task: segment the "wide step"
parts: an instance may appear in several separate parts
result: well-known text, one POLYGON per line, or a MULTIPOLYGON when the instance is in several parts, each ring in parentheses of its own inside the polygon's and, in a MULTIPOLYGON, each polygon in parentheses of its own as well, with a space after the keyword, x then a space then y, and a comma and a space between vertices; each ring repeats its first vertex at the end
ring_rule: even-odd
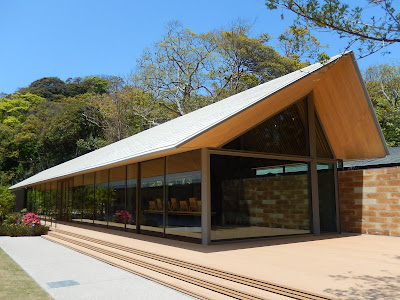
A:
POLYGON ((181 260, 102 240, 58 229, 54 229, 44 238, 64 245, 68 247, 138 275, 160 283, 200 299, 293 299, 328 300, 332 298, 303 291, 279 285, 224 271, 181 260))

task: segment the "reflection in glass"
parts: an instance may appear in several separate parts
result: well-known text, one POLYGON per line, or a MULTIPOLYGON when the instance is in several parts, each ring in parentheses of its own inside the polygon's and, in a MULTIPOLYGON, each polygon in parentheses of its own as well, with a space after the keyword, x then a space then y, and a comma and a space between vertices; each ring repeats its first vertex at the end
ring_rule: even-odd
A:
POLYGON ((82 200, 84 198, 84 194, 83 190, 86 188, 83 185, 83 175, 78 175, 73 178, 73 186, 72 193, 73 195, 71 207, 71 220, 75 222, 81 222, 83 213, 82 200))
POLYGON ((28 189, 27 194, 27 210, 30 212, 36 212, 36 188, 37 187, 28 189))
POLYGON ((46 191, 46 184, 44 183, 39 185, 39 193, 38 210, 38 214, 40 219, 45 222, 46 218, 46 212, 45 208, 46 204, 46 199, 45 195, 46 191))
POLYGON ((301 234, 310 233, 310 197, 308 164, 289 161, 233 156, 211 155, 211 202, 212 218, 211 239, 215 240, 284 235, 301 234))
POLYGON ((57 203, 57 196, 58 198, 57 189, 57 181, 49 182, 47 187, 49 190, 49 197, 47 205, 48 205, 48 216, 50 217, 50 221, 53 222, 57 217, 57 209, 56 211, 57 203))
POLYGON ((61 182, 62 184, 61 206, 60 208, 61 210, 61 220, 68 221, 72 220, 71 219, 71 215, 72 197, 72 188, 73 182, 70 178, 69 180, 65 180, 61 182))
POLYGON ((88 174, 84 174, 83 181, 84 186, 83 186, 81 191, 82 199, 82 222, 85 223, 93 223, 94 213, 94 173, 90 173, 88 174))
POLYGON ((164 209, 163 203, 164 173, 164 159, 156 159, 154 160, 148 161, 141 163, 141 213, 140 218, 141 230, 163 233, 164 231, 163 215, 164 209))
POLYGON ((326 137, 321 123, 318 116, 317 112, 315 112, 315 121, 316 127, 315 125, 316 145, 316 153, 317 157, 322 158, 333 158, 333 156, 327 137, 326 137))
POLYGON ((108 225, 119 228, 125 228, 125 223, 129 223, 132 219, 132 215, 125 210, 125 194, 126 172, 126 166, 123 166, 110 169, 109 197, 109 204, 108 225))
POLYGON ((107 210, 109 195, 109 186, 108 182, 109 174, 109 170, 102 170, 104 171, 99 171, 95 173, 95 183, 94 206, 94 223, 100 225, 107 226, 107 210))
POLYGON ((167 206, 167 220, 166 233, 169 234, 189 237, 194 238, 201 238, 201 162, 200 150, 174 155, 167 158, 167 172, 166 181, 168 205, 167 206))
POLYGON ((277 114, 271 117, 252 129, 246 132, 222 147, 225 149, 230 149, 247 151, 282 154, 305 156, 309 154, 308 139, 307 107, 305 98, 288 107, 277 114))
POLYGON ((127 188, 127 192, 126 211, 133 217, 128 218, 126 222, 126 226, 127 230, 134 231, 136 230, 136 195, 137 179, 138 171, 137 164, 127 165, 127 183, 126 181, 127 188))
POLYGON ((320 228, 321 232, 337 232, 336 215, 335 190, 334 175, 334 171, 333 164, 317 163, 318 181, 319 208, 320 218, 320 228))

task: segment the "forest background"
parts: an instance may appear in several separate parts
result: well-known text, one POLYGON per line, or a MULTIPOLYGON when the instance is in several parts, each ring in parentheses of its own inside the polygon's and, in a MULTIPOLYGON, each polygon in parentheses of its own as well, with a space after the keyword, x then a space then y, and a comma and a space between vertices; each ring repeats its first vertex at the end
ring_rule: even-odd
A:
MULTIPOLYGON (((324 62, 330 55, 353 49, 357 57, 369 63, 363 69, 363 76, 388 146, 400 146, 400 65, 394 60, 400 29, 399 16, 391 1, 360 0, 361 7, 347 6, 350 1, 318 1, 314 0, 284 1, 269 0, 252 5, 259 13, 274 17, 275 24, 261 32, 255 19, 237 19, 238 15, 224 14, 232 19, 229 23, 204 30, 196 30, 187 27, 178 21, 165 21, 167 13, 157 22, 162 22, 162 33, 144 47, 134 49, 138 54, 135 61, 124 61, 125 65, 130 65, 130 71, 123 75, 89 75, 65 77, 65 73, 55 70, 12 91, 0 84, 0 135, 0 187, 6 187, 50 167, 127 137, 242 91, 286 74, 318 61, 324 62), (283 15, 282 23, 276 23, 283 15)), ((107 34, 101 37, 105 44, 114 38, 108 34, 119 31, 120 22, 107 20, 105 15, 103 21, 108 24, 107 34)), ((1 53, 12 44, 7 38, 7 32, 3 31, 0 38, 4 50, 0 50, 1 65, 9 67, 7 55, 1 53)), ((11 86, 9 79, 13 73, 3 69, 0 81, 11 86)), ((32 33, 38 44, 42 44, 41 39, 50 33, 43 31, 32 33)), ((19 55, 29 57, 35 44, 24 49, 19 55)), ((63 25, 76 27, 80 20, 68 17, 69 23, 63 25)), ((172 1, 167 9, 177 9, 179 1, 172 1)), ((15 76, 28 79, 32 72, 28 71, 15 76)), ((226 5, 243 4, 243 1, 222 1, 226 5)), ((198 13, 199 22, 207 23, 207 18, 198 13)), ((54 37, 53 43, 64 40, 62 35, 54 37)), ((38 1, 39 6, 52 5, 47 1, 38 1)), ((76 5, 75 9, 86 10, 73 1, 69 2, 76 5)), ((205 1, 204 5, 212 9, 213 5, 205 1)), ((140 29, 146 34, 146 22, 140 29)), ((99 6, 93 6, 92 13, 96 12, 99 6)), ((128 4, 117 1, 115 5, 128 4)), ((50 27, 50 22, 40 21, 50 27)), ((214 19, 208 23, 223 21, 214 19)), ((55 47, 47 42, 46 47, 55 47)), ((103 61, 97 61, 100 68, 103 61)), ((197 8, 192 4, 192 11, 197 8)))

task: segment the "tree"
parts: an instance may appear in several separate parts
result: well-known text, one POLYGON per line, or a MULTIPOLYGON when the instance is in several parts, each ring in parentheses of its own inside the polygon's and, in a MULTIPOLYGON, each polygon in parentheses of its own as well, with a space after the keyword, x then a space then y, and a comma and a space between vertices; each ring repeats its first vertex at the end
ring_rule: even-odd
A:
POLYGON ((135 78, 136 86, 146 91, 151 91, 156 102, 178 115, 183 115, 199 107, 192 107, 191 102, 195 94, 213 95, 210 89, 210 82, 212 74, 211 70, 214 66, 213 59, 213 53, 216 47, 211 33, 201 34, 197 34, 186 28, 176 21, 168 25, 166 36, 151 48, 145 50, 138 62, 138 69, 135 78))
POLYGON ((227 31, 220 30, 216 39, 218 47, 217 50, 221 59, 218 71, 219 73, 220 83, 217 89, 217 94, 221 94, 224 97, 231 95, 284 75, 305 66, 299 60, 281 56, 272 46, 267 45, 270 37, 267 33, 255 38, 249 37, 251 26, 240 22, 227 31))
POLYGON ((0 170, 4 170, 2 175, 9 180, 13 178, 23 178, 27 169, 34 168, 35 164, 30 160, 36 155, 37 143, 35 132, 37 125, 32 128, 26 127, 27 121, 35 117, 29 114, 32 110, 43 103, 46 99, 30 93, 25 94, 15 93, 6 98, 0 98, 0 170))
POLYGON ((4 221, 5 216, 12 210, 15 204, 14 202, 15 198, 15 195, 7 188, 10 186, 4 186, 0 185, 0 219, 4 221))
POLYGON ((27 93, 31 93, 46 98, 50 100, 56 100, 62 98, 63 96, 67 96, 67 90, 65 82, 56 77, 45 77, 31 83, 27 88, 20 89, 19 92, 23 94, 27 93))
POLYGON ((391 45, 400 42, 400 15, 398 11, 397 3, 392 0, 364 0, 363 6, 357 6, 362 1, 354 1, 328 0, 266 0, 266 4, 267 8, 272 10, 281 7, 297 14, 297 21, 294 26, 301 26, 305 28, 327 29, 336 32, 342 38, 349 39, 348 48, 356 43, 359 45, 358 52, 360 57, 365 57, 391 45))
POLYGON ((364 74, 367 89, 373 103, 377 117, 388 145, 389 146, 400 146, 400 66, 385 64, 384 65, 370 66, 364 74))
POLYGON ((329 57, 324 53, 320 53, 320 49, 328 46, 322 46, 315 36, 311 35, 311 34, 308 28, 295 26, 291 26, 278 36, 279 43, 277 47, 284 51, 283 52, 285 56, 298 60, 307 59, 322 61, 329 57))
POLYGON ((104 146, 103 133, 102 129, 86 119, 84 115, 85 110, 92 105, 90 93, 71 98, 66 98, 61 101, 51 103, 41 107, 41 112, 37 115, 43 124, 37 132, 39 144, 39 153, 40 165, 47 168, 86 153, 94 149, 90 147, 85 150, 82 143, 78 144, 81 139, 88 140, 92 140, 92 146, 96 144, 96 148, 104 146))
POLYGON ((82 78, 78 77, 74 78, 68 78, 66 81, 66 92, 67 96, 73 97, 78 95, 87 93, 102 94, 107 93, 110 85, 110 81, 104 78, 101 78, 97 76, 89 76, 82 78))

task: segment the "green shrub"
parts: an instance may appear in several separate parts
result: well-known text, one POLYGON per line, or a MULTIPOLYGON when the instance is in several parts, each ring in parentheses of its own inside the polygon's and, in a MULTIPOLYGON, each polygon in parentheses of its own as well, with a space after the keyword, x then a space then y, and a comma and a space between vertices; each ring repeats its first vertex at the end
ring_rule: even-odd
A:
POLYGON ((23 217, 22 213, 14 212, 16 213, 11 213, 7 215, 6 216, 3 222, 3 225, 21 224, 23 223, 23 217))
POLYGON ((0 236, 5 235, 13 237, 22 236, 38 236, 47 234, 49 230, 49 227, 47 226, 42 225, 28 226, 24 224, 8 224, 4 225, 4 222, 0 227, 0 236))
POLYGON ((14 208, 15 202, 15 195, 7 188, 10 186, 0 186, 0 220, 3 220, 8 213, 14 208))

